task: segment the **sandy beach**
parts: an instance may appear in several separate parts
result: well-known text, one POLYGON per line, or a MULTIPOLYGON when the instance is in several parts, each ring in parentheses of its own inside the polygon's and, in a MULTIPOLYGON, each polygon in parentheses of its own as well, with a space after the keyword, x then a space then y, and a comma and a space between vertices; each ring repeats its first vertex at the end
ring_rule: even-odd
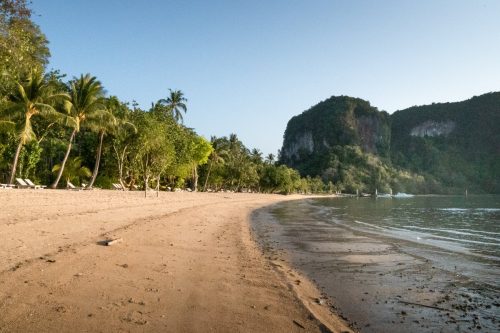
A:
POLYGON ((321 296, 315 286, 283 263, 279 265, 269 259, 254 241, 249 222, 252 212, 259 208, 283 201, 303 198, 298 196, 216 193, 162 193, 144 198, 142 192, 39 190, 2 190, 0 194, 0 321, 0 332, 273 332, 351 332, 346 324, 330 312, 329 304, 319 301, 321 296), (116 244, 105 246, 103 240, 120 239, 116 244))

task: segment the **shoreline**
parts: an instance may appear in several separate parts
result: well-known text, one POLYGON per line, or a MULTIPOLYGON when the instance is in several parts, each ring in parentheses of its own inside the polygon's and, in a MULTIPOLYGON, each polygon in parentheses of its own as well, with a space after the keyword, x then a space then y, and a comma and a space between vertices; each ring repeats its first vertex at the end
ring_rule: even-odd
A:
POLYGON ((285 202, 263 208, 254 213, 266 215, 273 223, 253 223, 254 229, 259 236, 260 244, 275 261, 284 260, 315 283, 331 302, 339 316, 346 319, 353 327, 364 332, 403 332, 410 331, 433 332, 437 331, 450 332, 481 328, 485 331, 499 327, 494 312, 499 305, 497 293, 488 286, 482 286, 455 271, 449 271, 440 267, 434 267, 433 262, 425 258, 429 255, 444 255, 440 249, 430 248, 415 249, 404 241, 351 229, 322 219, 323 214, 306 199, 291 205, 285 202))
MULTIPOLYGON (((252 238, 262 252, 262 254, 287 283, 296 296, 310 313, 323 324, 332 332, 356 332, 352 327, 352 323, 349 323, 348 318, 344 317, 332 300, 331 297, 324 292, 314 279, 308 276, 307 272, 303 272, 294 265, 290 255, 286 249, 276 246, 279 242, 274 237, 283 232, 282 227, 275 223, 270 228, 270 221, 276 222, 270 211, 282 202, 278 202, 267 206, 262 207, 253 211, 250 219, 252 238)), ((308 196, 296 200, 306 200, 312 198, 317 198, 318 196, 308 196)))
POLYGON ((250 226, 251 212, 271 204, 305 197, 231 193, 160 193, 160 197, 142 198, 143 192, 39 190, 0 191, 3 210, 0 219, 0 233, 3 241, 0 247, 0 332, 96 331, 165 332, 192 332, 203 331, 226 332, 324 332, 326 327, 335 332, 350 331, 347 327, 343 329, 343 321, 330 313, 325 317, 317 308, 328 308, 319 304, 310 308, 318 294, 313 285, 301 277, 300 289, 283 278, 284 273, 265 258, 252 237, 250 226), (119 238, 123 241, 111 246, 102 246, 102 240, 119 238))

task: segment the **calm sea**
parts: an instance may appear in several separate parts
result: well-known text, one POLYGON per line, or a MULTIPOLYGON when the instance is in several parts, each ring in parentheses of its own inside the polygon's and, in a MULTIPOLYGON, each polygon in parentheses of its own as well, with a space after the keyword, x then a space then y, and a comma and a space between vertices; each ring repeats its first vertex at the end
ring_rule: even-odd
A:
MULTIPOLYGON (((466 267, 477 267, 479 263, 485 264, 487 269, 480 272, 476 270, 464 273, 475 277, 483 282, 499 285, 500 271, 491 270, 491 264, 500 267, 500 196, 422 196, 391 198, 347 198, 321 199, 315 200, 313 204, 319 208, 319 215, 322 220, 341 225, 351 229, 407 241, 407 246, 415 245, 419 248, 427 246, 436 247, 456 255, 458 262, 454 262, 453 270, 456 264, 466 267)), ((425 259, 433 260, 442 268, 450 268, 449 257, 440 262, 441 256, 432 255, 425 259)), ((419 253, 425 257, 427 252, 419 253)))
POLYGON ((500 332, 500 196, 470 196, 414 196, 367 198, 325 198, 286 202, 273 207, 270 212, 277 222, 276 227, 256 224, 263 239, 270 239, 268 245, 286 250, 293 265, 314 280, 355 327, 363 332, 456 332, 469 331, 500 332))

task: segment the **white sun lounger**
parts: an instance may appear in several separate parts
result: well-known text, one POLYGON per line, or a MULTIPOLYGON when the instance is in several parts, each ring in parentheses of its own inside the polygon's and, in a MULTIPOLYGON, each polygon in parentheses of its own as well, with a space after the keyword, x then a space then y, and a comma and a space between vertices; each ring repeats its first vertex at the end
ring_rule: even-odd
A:
POLYGON ((74 185, 69 181, 67 183, 67 189, 73 190, 77 190, 79 191, 83 189, 82 187, 78 187, 74 185))
POLYGON ((30 187, 24 180, 20 178, 16 178, 17 188, 30 188, 30 187))
POLYGON ((47 187, 44 185, 37 185, 33 183, 30 179, 24 179, 25 183, 32 188, 37 189, 43 189, 47 187))

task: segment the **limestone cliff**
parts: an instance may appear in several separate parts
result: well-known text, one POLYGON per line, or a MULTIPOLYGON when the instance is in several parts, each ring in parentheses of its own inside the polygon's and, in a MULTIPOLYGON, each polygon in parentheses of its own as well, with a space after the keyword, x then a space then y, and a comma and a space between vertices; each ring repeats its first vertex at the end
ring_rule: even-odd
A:
POLYGON ((281 152, 281 158, 282 162, 305 172, 311 160, 321 160, 322 156, 330 153, 333 147, 350 145, 360 147, 365 152, 388 157, 390 141, 390 126, 387 113, 380 112, 366 101, 345 96, 332 97, 320 103, 299 115, 294 117, 289 122, 284 137, 284 143, 281 152))
POLYGON ((447 136, 454 130, 455 126, 455 122, 450 120, 443 122, 439 122, 428 120, 417 126, 411 129, 410 134, 411 136, 422 137, 447 136))
POLYGON ((443 103, 414 107, 396 112, 392 115, 379 111, 368 102, 361 99, 344 96, 329 98, 290 120, 287 126, 280 155, 280 162, 298 169, 302 175, 321 176, 324 181, 331 181, 344 188, 362 188, 368 190, 381 187, 398 187, 401 183, 398 179, 403 177, 419 179, 420 184, 410 189, 415 192, 460 192, 468 188, 479 192, 500 193, 500 92, 487 94, 458 103, 443 103))

